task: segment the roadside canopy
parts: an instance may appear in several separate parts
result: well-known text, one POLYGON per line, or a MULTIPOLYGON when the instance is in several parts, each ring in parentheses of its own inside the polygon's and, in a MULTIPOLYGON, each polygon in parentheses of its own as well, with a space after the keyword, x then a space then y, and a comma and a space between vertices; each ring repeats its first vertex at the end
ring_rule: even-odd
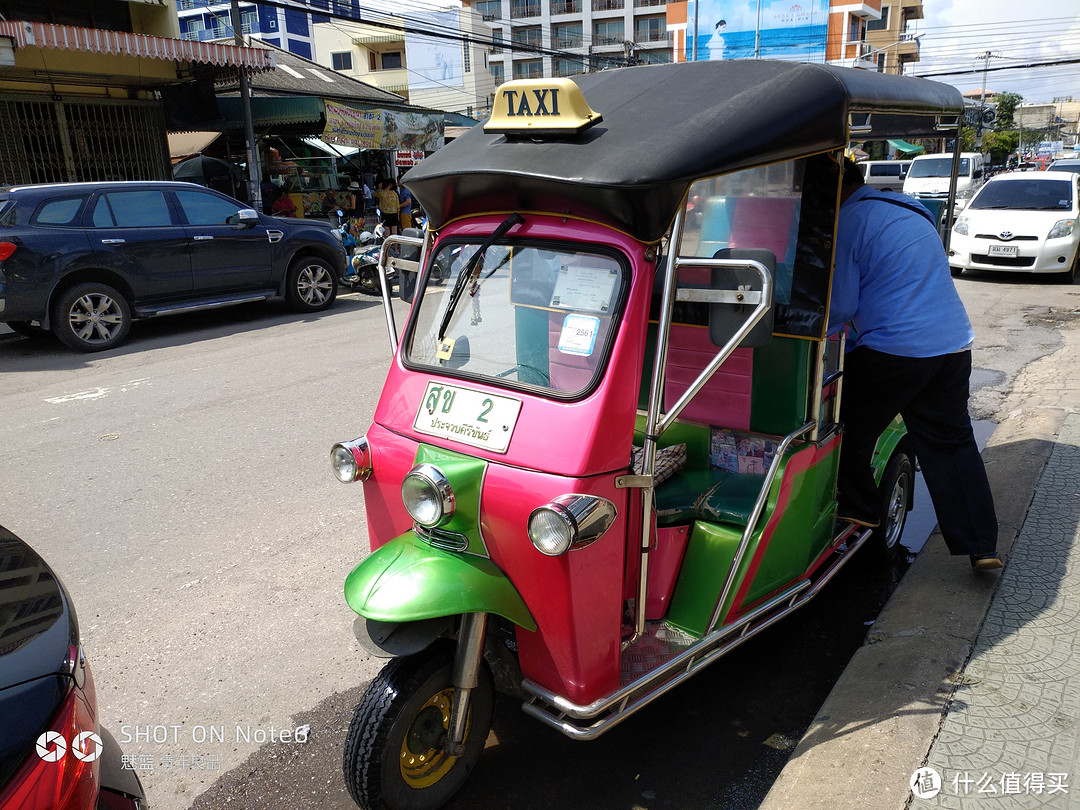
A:
POLYGON ((901 139, 887 139, 888 145, 899 153, 907 155, 919 154, 925 152, 925 147, 915 145, 901 139))

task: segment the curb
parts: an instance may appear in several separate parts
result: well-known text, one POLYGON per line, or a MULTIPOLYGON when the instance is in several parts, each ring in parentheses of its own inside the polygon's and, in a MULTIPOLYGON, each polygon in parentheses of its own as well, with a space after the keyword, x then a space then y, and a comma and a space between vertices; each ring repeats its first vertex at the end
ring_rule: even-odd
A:
MULTIPOLYGON (((843 808, 905 808, 909 802, 911 776, 925 762, 1000 581, 998 574, 974 575, 965 557, 951 557, 936 528, 878 617, 863 646, 853 656, 760 807, 764 810, 839 810, 843 808)), ((998 426, 983 453, 999 520, 999 552, 1007 558, 1022 526, 1066 414, 1060 408, 1015 413, 998 426)))

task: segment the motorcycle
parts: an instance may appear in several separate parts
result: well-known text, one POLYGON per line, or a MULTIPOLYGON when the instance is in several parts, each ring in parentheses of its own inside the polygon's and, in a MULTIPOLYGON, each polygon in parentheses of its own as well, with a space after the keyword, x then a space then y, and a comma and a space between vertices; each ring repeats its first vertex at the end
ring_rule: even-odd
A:
MULTIPOLYGON (((331 222, 349 257, 345 273, 340 282, 349 288, 370 295, 381 295, 381 288, 379 278, 382 244, 386 237, 386 229, 380 221, 372 231, 364 230, 356 232, 356 221, 345 220, 343 212, 339 210, 335 221, 331 222)), ((392 284, 396 279, 396 273, 391 269, 387 274, 387 280, 392 284)))
MULTIPOLYGON (((406 183, 431 219, 420 236, 388 236, 380 261, 398 271, 398 298, 411 304, 403 331, 397 330, 388 288, 382 298, 393 358, 368 432, 331 448, 333 474, 344 483, 362 482, 370 550, 343 583, 355 635, 365 652, 390 659, 362 696, 345 739, 344 776, 350 795, 365 810, 439 808, 460 790, 485 749, 496 691, 519 699, 526 714, 571 738, 591 741, 812 599, 864 545, 896 554, 914 490, 914 452, 899 418, 881 435, 873 462, 882 524, 873 530, 837 517, 836 477, 843 436, 840 412, 846 331, 827 326, 844 151, 853 140, 958 136, 965 102, 958 91, 935 81, 822 65, 748 59, 633 67, 566 78, 505 81, 497 90, 492 116, 412 168, 406 183), (670 148, 670 121, 680 121, 683 149, 670 148)), ((535 778, 535 769, 522 762, 519 778, 535 778)))

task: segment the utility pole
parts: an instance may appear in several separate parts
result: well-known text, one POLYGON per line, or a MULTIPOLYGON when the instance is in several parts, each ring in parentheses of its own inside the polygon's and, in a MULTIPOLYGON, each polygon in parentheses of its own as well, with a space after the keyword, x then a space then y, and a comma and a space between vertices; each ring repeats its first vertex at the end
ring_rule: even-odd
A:
MULTIPOLYGON (((250 206, 258 211, 262 211, 261 188, 257 150, 254 134, 248 77, 245 68, 240 65, 240 95, 245 127, 246 153, 246 162, 248 174, 248 198, 250 206)), ((235 44, 241 47, 245 45, 242 29, 242 22, 239 7, 239 0, 232 0, 230 18, 235 44)))
POLYGON ((986 51, 978 57, 984 61, 979 113, 979 119, 976 126, 975 149, 976 152, 982 152, 983 116, 985 108, 986 84, 986 79, 988 68, 988 64, 991 57, 996 55, 990 51, 986 51))

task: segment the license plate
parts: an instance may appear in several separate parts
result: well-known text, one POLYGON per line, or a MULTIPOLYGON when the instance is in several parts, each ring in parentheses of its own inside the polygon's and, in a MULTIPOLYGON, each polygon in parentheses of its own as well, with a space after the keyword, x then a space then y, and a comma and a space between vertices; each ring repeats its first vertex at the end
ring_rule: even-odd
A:
POLYGON ((1012 245, 990 245, 988 248, 988 255, 996 256, 1017 257, 1019 254, 1019 250, 1018 246, 1012 245))
POLYGON ((521 407, 521 400, 465 388, 429 381, 421 401, 413 426, 418 432, 501 453, 506 453, 521 407))

